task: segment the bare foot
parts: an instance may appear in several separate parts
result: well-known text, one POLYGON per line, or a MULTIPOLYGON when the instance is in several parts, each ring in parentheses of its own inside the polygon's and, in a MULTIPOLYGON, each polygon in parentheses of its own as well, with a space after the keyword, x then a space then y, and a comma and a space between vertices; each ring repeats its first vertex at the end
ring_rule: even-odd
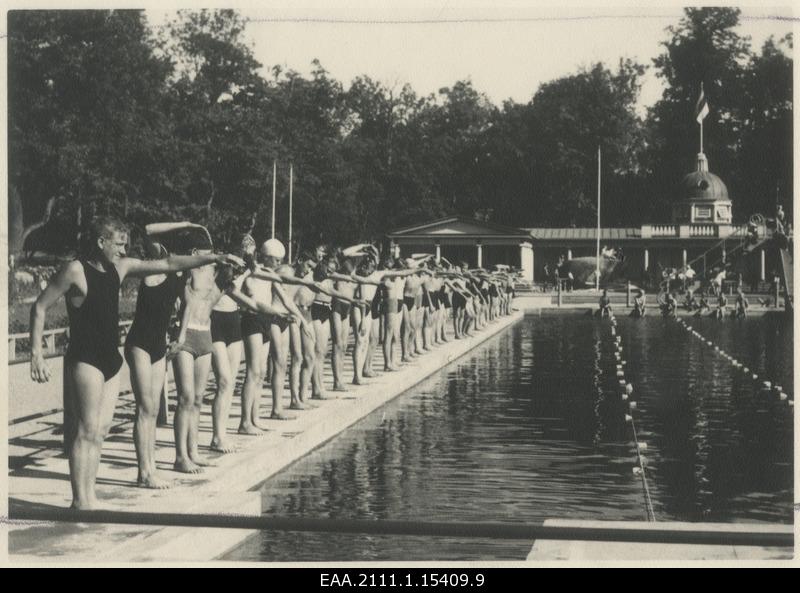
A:
POLYGON ((167 489, 172 487, 172 483, 161 478, 155 474, 151 474, 146 476, 140 475, 137 480, 137 484, 139 487, 151 489, 167 489))
POLYGON ((334 385, 332 390, 336 392, 346 392, 347 390, 343 385, 339 384, 334 384, 334 385))
POLYGON ((362 374, 364 378, 374 378, 378 376, 378 374, 372 370, 367 370, 369 371, 364 371, 362 374))
POLYGON ((241 424, 238 430, 238 434, 242 435, 251 436, 263 436, 265 432, 263 429, 257 427, 250 423, 245 424, 241 424))
POLYGON ((240 450, 238 446, 229 443, 218 439, 212 439, 209 449, 214 452, 216 452, 224 454, 237 452, 240 450))
POLYGON ((98 503, 96 498, 93 498, 84 502, 80 502, 73 500, 70 508, 76 510, 98 510, 98 503))
POLYGON ((204 471, 202 467, 199 466, 190 460, 176 460, 174 466, 174 470, 178 472, 192 474, 196 474, 201 473, 204 471))
POLYGON ((274 420, 278 420, 285 421, 292 420, 296 418, 295 416, 288 415, 282 412, 277 412, 273 411, 271 414, 270 419, 274 420))
POLYGON ((329 394, 330 393, 324 393, 320 394, 315 394, 311 396, 311 399, 316 400, 332 400, 337 398, 337 396, 329 394))
POLYGON ((308 406, 300 402, 295 401, 290 403, 289 408, 291 410, 295 410, 300 411, 308 409, 308 406))
POLYGON ((204 467, 215 467, 216 464, 209 460, 203 457, 196 453, 190 453, 190 458, 192 462, 199 466, 204 467))
POLYGON ((364 384, 363 380, 357 377, 354 377, 352 381, 352 384, 355 385, 360 385, 364 384))

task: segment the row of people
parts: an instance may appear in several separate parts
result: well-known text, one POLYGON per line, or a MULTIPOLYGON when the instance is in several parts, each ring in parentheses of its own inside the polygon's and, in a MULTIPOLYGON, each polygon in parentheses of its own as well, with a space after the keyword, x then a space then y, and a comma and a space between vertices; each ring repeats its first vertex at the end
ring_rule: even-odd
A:
POLYGON ((105 218, 92 222, 90 250, 81 258, 64 266, 40 295, 31 312, 31 378, 42 383, 51 377, 40 347, 46 310, 64 295, 70 319, 70 342, 64 363, 65 445, 69 456, 74 508, 96 507, 94 484, 100 461, 100 450, 111 423, 119 391, 118 306, 120 282, 128 276, 141 276, 134 320, 123 349, 137 406, 134 434, 141 486, 158 489, 169 485, 155 470, 156 420, 168 362, 172 361, 177 393, 174 427, 176 452, 175 471, 198 474, 210 462, 200 454, 199 424, 202 401, 212 367, 216 378, 210 449, 223 454, 235 450, 225 435, 238 371, 244 356, 245 366, 239 435, 263 435, 260 400, 268 359, 271 367, 272 420, 292 419, 283 406, 285 378, 288 370, 291 411, 315 406, 310 401, 336 397, 323 386, 323 366, 331 343, 332 392, 344 391, 343 363, 351 329, 354 335, 353 362, 355 385, 377 374, 372 365, 374 351, 382 345, 385 372, 391 372, 448 339, 446 328, 450 316, 456 340, 511 311, 514 278, 507 274, 440 265, 431 257, 381 260, 377 249, 367 243, 332 252, 323 248, 285 264, 285 249, 277 239, 267 240, 257 251, 255 240, 245 235, 239 256, 215 254, 205 228, 189 223, 156 223, 145 228, 149 242, 146 260, 126 256, 128 229, 118 221, 105 218), (201 228, 200 238, 186 255, 172 255, 162 246, 174 232, 201 228), (176 302, 180 303, 177 326, 166 338, 176 302))

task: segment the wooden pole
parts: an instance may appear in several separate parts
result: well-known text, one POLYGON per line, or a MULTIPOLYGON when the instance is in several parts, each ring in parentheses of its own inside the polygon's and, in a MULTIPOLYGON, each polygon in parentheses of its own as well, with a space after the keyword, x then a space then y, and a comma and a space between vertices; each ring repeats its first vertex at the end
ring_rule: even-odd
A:
POLYGON ((272 205, 271 228, 271 238, 275 238, 275 232, 276 210, 276 159, 273 162, 272 190, 272 205))
POLYGON ((596 254, 596 290, 599 291, 600 273, 600 242, 601 226, 600 227, 601 217, 601 149, 598 144, 597 159, 597 231, 596 254))
POLYGON ((292 263, 292 226, 293 222, 292 218, 293 210, 293 164, 290 163, 289 195, 289 212, 288 235, 288 262, 292 263))

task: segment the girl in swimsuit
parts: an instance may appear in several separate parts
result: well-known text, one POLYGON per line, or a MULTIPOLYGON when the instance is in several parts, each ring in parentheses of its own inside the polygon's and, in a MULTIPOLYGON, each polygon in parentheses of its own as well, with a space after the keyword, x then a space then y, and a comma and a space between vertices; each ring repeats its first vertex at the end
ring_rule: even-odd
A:
MULTIPOLYGON (((170 484, 157 474, 155 460, 156 424, 160 402, 160 396, 166 380, 166 333, 183 283, 177 274, 158 274, 144 277, 140 282, 134 321, 126 338, 124 354, 130 370, 131 385, 136 404, 135 420, 133 433, 138 465, 137 484, 143 487, 157 489, 167 488, 170 484)), ((147 242, 146 250, 148 259, 160 259, 167 256, 166 250, 160 244, 147 242)))

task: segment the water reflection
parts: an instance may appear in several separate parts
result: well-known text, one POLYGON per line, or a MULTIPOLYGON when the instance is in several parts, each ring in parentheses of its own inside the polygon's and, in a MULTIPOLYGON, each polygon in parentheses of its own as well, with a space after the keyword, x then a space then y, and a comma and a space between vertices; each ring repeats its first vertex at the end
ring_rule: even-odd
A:
MULTIPOLYGON (((606 327, 600 332, 596 320, 571 316, 531 317, 362 421, 263 485, 263 512, 282 516, 473 521, 530 522, 552 517, 621 520, 645 520, 641 482, 631 473, 635 458, 614 371, 616 363, 606 327)), ((648 442, 648 478, 658 519, 791 522, 792 450, 791 409, 774 397, 764 397, 722 358, 672 322, 651 318, 641 320, 621 319, 618 330, 625 346, 626 377, 634 383, 640 439, 648 442)), ((228 559, 301 560, 413 560, 524 559, 530 546, 527 542, 481 542, 437 539, 272 533, 253 538, 228 555, 228 559)), ((791 325, 768 319, 731 323, 698 322, 694 326, 759 373, 779 378, 791 390, 791 325)))

